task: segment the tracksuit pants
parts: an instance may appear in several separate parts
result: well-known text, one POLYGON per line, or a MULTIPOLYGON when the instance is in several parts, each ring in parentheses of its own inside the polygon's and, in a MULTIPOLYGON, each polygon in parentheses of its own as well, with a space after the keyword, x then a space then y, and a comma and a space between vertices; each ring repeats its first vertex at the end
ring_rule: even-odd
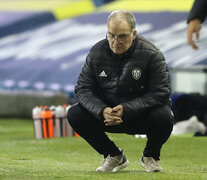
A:
POLYGON ((159 160, 160 156, 161 147, 168 139, 171 133, 173 126, 173 120, 174 118, 170 108, 168 105, 158 107, 146 112, 139 115, 136 118, 130 119, 125 118, 121 124, 114 126, 105 126, 103 122, 96 118, 91 114, 82 106, 78 102, 78 104, 72 106, 68 111, 67 117, 69 123, 76 132, 83 138, 99 153, 107 157, 108 155, 113 156, 119 155, 120 151, 118 147, 114 144, 114 142, 110 140, 106 133, 106 132, 115 133, 124 133, 133 135, 134 134, 147 134, 147 142, 143 154, 146 157, 152 157, 156 160, 159 160))

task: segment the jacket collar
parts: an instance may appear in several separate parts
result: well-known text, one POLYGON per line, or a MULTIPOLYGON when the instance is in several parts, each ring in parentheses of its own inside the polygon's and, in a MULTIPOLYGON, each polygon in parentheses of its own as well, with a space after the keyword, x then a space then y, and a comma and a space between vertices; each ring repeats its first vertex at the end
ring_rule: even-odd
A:
POLYGON ((137 41, 138 37, 137 39, 137 35, 136 37, 133 41, 131 47, 125 52, 121 54, 115 54, 111 49, 109 45, 108 41, 107 39, 108 46, 108 50, 111 55, 117 57, 125 57, 130 55, 133 51, 135 47, 135 45, 137 41))

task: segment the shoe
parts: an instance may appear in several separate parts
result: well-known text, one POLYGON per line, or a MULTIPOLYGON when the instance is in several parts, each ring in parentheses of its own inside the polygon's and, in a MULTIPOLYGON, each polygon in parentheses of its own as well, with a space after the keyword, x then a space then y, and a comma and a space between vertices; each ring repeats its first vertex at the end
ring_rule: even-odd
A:
POLYGON ((140 165, 148 172, 161 172, 163 170, 162 167, 160 167, 155 159, 151 157, 145 157, 143 155, 140 161, 140 165))
POLYGON ((122 151, 121 150, 121 155, 116 156, 112 157, 109 155, 103 160, 102 164, 103 165, 99 167, 95 170, 98 172, 116 172, 128 166, 129 165, 129 161, 126 158, 122 151))

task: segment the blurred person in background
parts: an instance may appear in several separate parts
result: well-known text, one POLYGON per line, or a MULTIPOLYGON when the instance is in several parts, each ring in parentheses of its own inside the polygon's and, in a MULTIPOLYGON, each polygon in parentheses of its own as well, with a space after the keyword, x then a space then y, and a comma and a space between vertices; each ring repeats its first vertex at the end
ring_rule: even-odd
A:
POLYGON ((199 34, 201 29, 201 25, 204 21, 207 15, 207 0, 195 0, 191 10, 188 17, 187 24, 188 22, 187 32, 188 44, 194 49, 198 49, 198 47, 195 43, 194 36, 193 38, 194 34, 197 41, 199 40, 199 34))
POLYGON ((116 0, 93 0, 94 4, 98 7, 107 3, 109 3, 114 1, 116 0))
POLYGON ((160 157, 160 153, 162 146, 168 139, 171 133, 173 125, 172 121, 174 118, 170 106, 170 82, 168 68, 163 55, 161 51, 150 41, 138 34, 136 30, 136 20, 134 16, 131 12, 118 10, 111 13, 108 18, 107 23, 108 30, 107 37, 94 45, 87 56, 86 61, 79 76, 75 90, 76 96, 79 102, 71 107, 68 112, 68 120, 74 130, 90 144, 96 151, 104 156, 103 164, 95 170, 99 172, 115 172, 128 166, 129 162, 124 154, 122 149, 119 149, 107 135, 106 132, 116 133, 139 134, 147 134, 147 142, 140 161, 141 166, 148 172, 159 172, 163 170, 158 164, 160 157))

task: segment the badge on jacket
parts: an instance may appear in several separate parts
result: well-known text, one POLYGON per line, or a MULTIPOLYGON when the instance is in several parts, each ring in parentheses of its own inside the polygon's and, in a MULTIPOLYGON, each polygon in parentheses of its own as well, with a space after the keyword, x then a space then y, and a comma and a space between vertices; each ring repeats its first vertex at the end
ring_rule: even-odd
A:
POLYGON ((138 80, 141 76, 141 70, 138 68, 136 68, 132 70, 132 75, 135 80, 138 80))

